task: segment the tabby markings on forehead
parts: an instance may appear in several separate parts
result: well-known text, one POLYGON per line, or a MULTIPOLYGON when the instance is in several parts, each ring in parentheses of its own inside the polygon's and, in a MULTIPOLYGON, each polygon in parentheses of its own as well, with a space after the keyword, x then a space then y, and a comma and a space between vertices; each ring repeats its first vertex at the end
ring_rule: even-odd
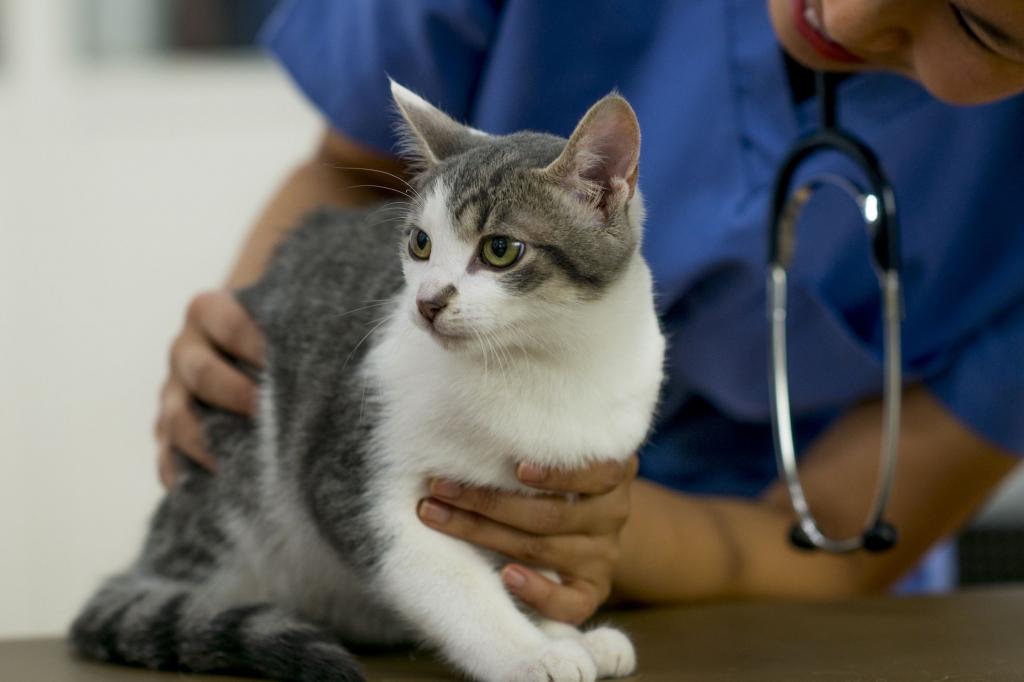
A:
MULTIPOLYGON (((466 190, 450 200, 452 216, 456 225, 461 225, 466 211, 474 205, 483 205, 487 208, 482 212, 485 218, 489 213, 497 188, 506 182, 511 171, 518 165, 512 160, 498 166, 491 171, 485 183, 481 186, 470 185, 466 190)), ((486 220, 480 220, 476 226, 476 234, 482 232, 486 224, 486 220)))

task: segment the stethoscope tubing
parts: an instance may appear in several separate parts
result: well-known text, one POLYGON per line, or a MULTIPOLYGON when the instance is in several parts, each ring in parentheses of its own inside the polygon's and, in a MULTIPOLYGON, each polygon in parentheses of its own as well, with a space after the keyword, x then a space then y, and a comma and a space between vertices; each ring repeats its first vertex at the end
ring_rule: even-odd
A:
POLYGON ((768 272, 766 281, 769 324, 769 380, 774 447, 778 470, 785 483, 797 521, 789 536, 796 547, 842 553, 858 550, 884 551, 896 544, 896 529, 883 518, 892 490, 898 453, 901 411, 902 373, 901 340, 902 305, 899 230, 894 192, 875 154, 866 145, 836 127, 834 83, 824 73, 817 76, 821 129, 798 141, 782 163, 773 188, 768 272), (797 221, 802 210, 817 189, 833 185, 855 200, 872 242, 872 259, 879 277, 884 331, 883 396, 883 427, 880 470, 875 494, 864 530, 860 535, 839 539, 828 536, 819 528, 800 482, 792 422, 786 340, 788 270, 795 254, 797 221), (865 175, 868 189, 862 189, 856 181, 831 174, 820 174, 790 192, 800 166, 810 157, 823 152, 836 152, 851 162, 865 175))

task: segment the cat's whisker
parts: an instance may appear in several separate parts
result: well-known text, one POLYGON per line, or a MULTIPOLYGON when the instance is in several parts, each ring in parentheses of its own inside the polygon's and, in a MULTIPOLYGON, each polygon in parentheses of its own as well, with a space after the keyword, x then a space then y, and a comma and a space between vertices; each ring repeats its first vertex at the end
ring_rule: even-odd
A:
MULTIPOLYGON (((478 331, 477 334, 484 344, 487 355, 491 355, 494 351, 493 347, 490 341, 486 335, 486 331, 478 331)), ((495 352, 494 356, 495 364, 498 365, 500 371, 500 362, 495 352)))
POLYGON ((496 354, 496 358, 506 391, 509 391, 509 382, 504 363, 502 361, 503 350, 499 341, 494 333, 484 330, 484 333, 493 339, 496 354))
POLYGON ((346 190, 365 188, 374 188, 383 190, 393 192, 408 199, 413 198, 417 198, 415 194, 410 194, 408 190, 403 191, 392 187, 368 183, 363 184, 349 185, 341 189, 346 190))
POLYGON ((497 369, 497 373, 501 375, 503 384, 507 384, 507 383, 501 358, 486 330, 482 330, 482 335, 494 359, 494 363, 497 369))
POLYGON ((374 209, 374 213, 382 218, 373 222, 368 222, 365 227, 368 230, 372 230, 388 223, 397 224, 407 223, 412 215, 414 214, 414 210, 409 202, 392 201, 393 205, 385 206, 374 209))
POLYGON ((387 223, 398 223, 396 224, 408 223, 415 212, 410 206, 387 206, 377 209, 377 213, 381 215, 382 219, 369 224, 366 228, 371 229, 387 223))
POLYGON ((324 164, 328 167, 335 170, 353 170, 373 172, 385 175, 393 178, 401 182, 409 188, 418 199, 421 196, 414 186, 412 185, 406 180, 398 175, 379 169, 359 167, 355 167, 339 166, 331 164, 324 164))
POLYGON ((506 360, 510 364, 510 359, 504 350, 497 334, 493 330, 484 329, 483 332, 492 343, 492 347, 494 350, 499 363, 499 367, 504 370, 506 360))
POLYGON ((368 302, 368 305, 364 305, 341 313, 324 315, 328 318, 337 319, 362 311, 370 309, 382 307, 388 305, 392 302, 390 298, 368 302))
MULTIPOLYGON (((509 368, 511 369, 515 363, 515 359, 513 355, 512 350, 505 342, 500 345, 502 351, 507 359, 509 368)), ((498 338, 496 332, 492 332, 495 336, 496 340, 498 338)))
POLYGON ((386 205, 381 206, 374 211, 377 213, 382 213, 391 212, 400 213, 405 212, 410 213, 414 212, 414 207, 411 201, 407 200, 399 200, 392 200, 386 205))
POLYGON ((352 349, 346 358, 341 369, 344 370, 347 366, 352 357, 363 343, 379 328, 393 318, 393 313, 373 322, 376 322, 366 333, 352 349))
POLYGON ((483 352, 484 366, 484 376, 486 377, 488 373, 488 349, 479 331, 474 328, 470 328, 476 338, 483 352))
POLYGON ((375 209, 375 214, 386 216, 388 220, 394 220, 398 217, 412 215, 415 211, 410 202, 395 199, 390 201, 389 205, 384 205, 375 209))

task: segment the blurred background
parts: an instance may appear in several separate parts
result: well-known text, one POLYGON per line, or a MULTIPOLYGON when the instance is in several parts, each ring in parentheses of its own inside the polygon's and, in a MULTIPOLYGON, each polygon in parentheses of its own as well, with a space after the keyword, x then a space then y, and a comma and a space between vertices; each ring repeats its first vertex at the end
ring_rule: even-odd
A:
POLYGON ((101 576, 127 563, 139 547, 146 518, 159 496, 152 431, 158 389, 164 377, 168 347, 191 293, 221 283, 245 230, 288 169, 311 151, 321 128, 318 119, 279 69, 252 45, 256 30, 275 2, 256 0, 0 0, 0 637, 60 632, 101 576))
MULTIPOLYGON (((253 44, 259 26, 276 3, 271 0, 0 0, 0 638, 59 633, 102 576, 127 564, 139 547, 146 519, 159 496, 152 428, 169 345, 192 293, 220 283, 248 226, 284 172, 310 152, 321 128, 317 117, 283 75, 253 44)), ((1018 478, 959 545, 962 583, 1023 578, 1024 483, 1018 478)))

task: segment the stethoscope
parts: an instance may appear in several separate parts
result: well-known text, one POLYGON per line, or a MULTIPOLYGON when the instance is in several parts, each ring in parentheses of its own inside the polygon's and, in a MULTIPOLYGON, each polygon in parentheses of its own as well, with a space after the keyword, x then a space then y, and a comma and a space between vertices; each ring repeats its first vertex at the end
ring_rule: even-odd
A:
POLYGON ((796 547, 842 553, 863 549, 873 552, 887 551, 897 543, 896 527, 884 520, 884 512, 890 496, 897 457, 900 423, 902 378, 901 365, 901 300, 899 231, 893 190, 873 152, 863 143, 836 127, 835 78, 820 72, 816 74, 820 129, 798 140, 778 170, 773 190, 770 252, 767 279, 767 306, 770 336, 770 387, 774 444, 778 469, 786 484, 797 521, 790 531, 790 540, 796 547), (810 509, 799 478, 791 417, 786 347, 787 273, 795 252, 795 230, 800 213, 814 192, 824 187, 839 188, 856 203, 872 243, 872 260, 879 277, 883 306, 884 338, 884 409, 881 468, 872 508, 863 531, 858 535, 837 540, 821 531, 810 509), (802 163, 814 155, 825 152, 838 153, 858 168, 867 180, 867 189, 855 180, 832 174, 818 174, 791 192, 791 186, 802 163))

